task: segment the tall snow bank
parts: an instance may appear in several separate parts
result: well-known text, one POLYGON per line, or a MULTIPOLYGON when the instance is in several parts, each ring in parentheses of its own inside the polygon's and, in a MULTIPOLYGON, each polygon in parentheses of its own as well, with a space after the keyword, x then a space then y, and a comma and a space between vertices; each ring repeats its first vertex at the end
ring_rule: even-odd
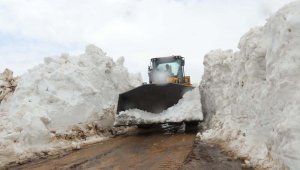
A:
POLYGON ((132 109, 120 112, 117 116, 115 120, 115 125, 120 125, 141 124, 164 123, 172 122, 195 121, 199 121, 203 120, 203 116, 202 111, 200 99, 200 93, 199 88, 196 88, 184 94, 182 99, 180 99, 178 103, 175 105, 160 113, 156 114, 137 109, 132 109))
POLYGON ((20 77, 17 88, 12 96, 6 101, 1 103, 0 110, 0 159, 12 153, 19 153, 37 151, 47 146, 53 139, 53 134, 68 134, 73 127, 87 124, 91 122, 99 127, 112 126, 114 119, 114 114, 119 93, 124 92, 137 86, 142 83, 140 75, 129 74, 126 68, 123 66, 124 58, 120 58, 115 62, 100 49, 90 44, 86 49, 85 53, 79 56, 71 57, 65 54, 57 58, 45 58, 44 63, 35 67, 20 77))
POLYGON ((268 19, 267 24, 263 27, 256 28, 251 30, 241 38, 238 52, 216 50, 211 52, 205 56, 204 62, 205 70, 202 82, 202 94, 204 110, 209 115, 213 115, 210 121, 210 129, 202 134, 202 138, 208 140, 216 140, 223 143, 227 147, 235 152, 238 156, 248 158, 253 165, 270 169, 299 169, 300 165, 300 135, 299 131, 300 127, 300 57, 300 1, 289 4, 279 10, 275 15, 268 19))

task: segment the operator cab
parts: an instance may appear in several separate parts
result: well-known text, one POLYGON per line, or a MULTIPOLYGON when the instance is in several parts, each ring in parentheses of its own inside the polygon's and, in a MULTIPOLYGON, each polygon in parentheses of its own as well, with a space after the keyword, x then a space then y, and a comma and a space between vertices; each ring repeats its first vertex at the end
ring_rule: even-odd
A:
POLYGON ((178 56, 172 56, 168 57, 152 58, 151 61, 150 65, 148 68, 149 82, 150 84, 155 83, 153 84, 159 83, 157 84, 164 83, 169 83, 184 84, 185 80, 184 70, 184 66, 185 62, 184 61, 184 57, 178 56))

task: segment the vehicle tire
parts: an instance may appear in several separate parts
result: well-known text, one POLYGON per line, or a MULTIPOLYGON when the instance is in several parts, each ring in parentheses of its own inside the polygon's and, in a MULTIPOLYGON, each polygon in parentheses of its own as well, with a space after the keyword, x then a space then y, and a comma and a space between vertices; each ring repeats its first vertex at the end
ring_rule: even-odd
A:
POLYGON ((194 131, 198 130, 198 127, 199 121, 193 121, 191 122, 185 122, 185 131, 194 131))
POLYGON ((149 129, 155 127, 155 125, 148 124, 144 124, 142 125, 138 125, 136 126, 140 129, 149 129))

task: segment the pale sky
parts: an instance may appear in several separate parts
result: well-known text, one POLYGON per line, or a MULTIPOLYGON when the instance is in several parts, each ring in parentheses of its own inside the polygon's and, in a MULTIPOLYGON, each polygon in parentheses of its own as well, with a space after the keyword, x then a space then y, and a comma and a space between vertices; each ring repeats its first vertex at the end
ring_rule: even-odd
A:
POLYGON ((147 68, 150 58, 173 55, 183 55, 186 59, 186 75, 191 75, 192 83, 199 83, 203 72, 202 60, 205 54, 214 49, 232 49, 236 50, 240 37, 252 27, 263 25, 269 16, 285 4, 294 0, 0 0, 0 71, 10 67, 18 76, 33 66, 43 62, 43 57, 58 56, 62 53, 68 53, 73 56, 83 53, 86 45, 93 44, 99 47, 109 55, 115 59, 121 56, 125 56, 125 66, 132 72, 139 72, 143 75, 144 81, 147 81, 147 68))

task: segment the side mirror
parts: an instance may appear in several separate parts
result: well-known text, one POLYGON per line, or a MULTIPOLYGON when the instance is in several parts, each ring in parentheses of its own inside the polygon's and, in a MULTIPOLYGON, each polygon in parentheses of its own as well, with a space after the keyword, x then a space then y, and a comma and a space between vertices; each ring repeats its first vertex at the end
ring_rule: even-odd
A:
POLYGON ((185 60, 182 60, 182 66, 186 65, 185 64, 185 60))

